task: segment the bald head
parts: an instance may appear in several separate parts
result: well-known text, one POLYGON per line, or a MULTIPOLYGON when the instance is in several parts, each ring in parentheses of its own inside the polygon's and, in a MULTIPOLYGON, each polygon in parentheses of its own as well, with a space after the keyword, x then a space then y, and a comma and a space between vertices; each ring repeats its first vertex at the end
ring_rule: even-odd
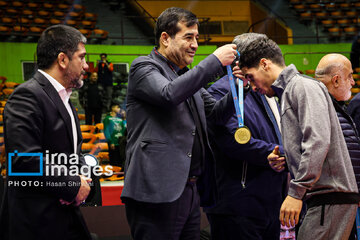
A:
POLYGON ((320 81, 323 82, 328 89, 329 93, 338 101, 344 101, 348 100, 351 96, 351 89, 354 84, 354 79, 353 81, 352 72, 353 74, 351 63, 348 58, 340 54, 334 54, 328 54, 323 57, 320 61, 316 69, 315 74, 315 78, 320 81))

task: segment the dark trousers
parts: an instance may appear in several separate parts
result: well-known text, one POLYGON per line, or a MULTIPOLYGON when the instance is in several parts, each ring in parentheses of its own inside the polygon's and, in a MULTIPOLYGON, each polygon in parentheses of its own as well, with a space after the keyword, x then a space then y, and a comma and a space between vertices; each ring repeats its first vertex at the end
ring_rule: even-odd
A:
POLYGON ((84 231, 84 228, 79 221, 79 213, 81 216, 81 213, 79 212, 72 212, 71 219, 71 223, 69 224, 70 228, 68 229, 67 234, 68 236, 65 238, 68 240, 91 240, 91 238, 90 234, 84 231))
POLYGON ((100 123, 101 121, 102 109, 100 108, 86 108, 85 111, 85 124, 88 125, 92 125, 93 123, 92 117, 93 118, 94 116, 94 124, 100 123))
POLYGON ((105 92, 105 101, 106 111, 110 111, 111 102, 112 100, 113 86, 111 85, 112 86, 107 86, 103 85, 105 92))
POLYGON ((119 145, 115 145, 114 149, 113 150, 110 146, 110 144, 108 144, 109 148, 109 158, 110 164, 114 166, 118 166, 123 168, 124 166, 124 159, 121 159, 121 157, 119 145))
POLYGON ((139 202, 132 199, 126 199, 125 202, 126 213, 128 222, 131 229, 131 234, 134 240, 196 240, 200 240, 200 200, 195 183, 187 183, 183 193, 176 201, 169 203, 149 203, 139 202))
POLYGON ((280 237, 280 223, 278 218, 268 219, 257 219, 249 217, 244 217, 236 215, 209 214, 208 214, 207 215, 211 228, 211 234, 212 240, 278 240, 280 237))

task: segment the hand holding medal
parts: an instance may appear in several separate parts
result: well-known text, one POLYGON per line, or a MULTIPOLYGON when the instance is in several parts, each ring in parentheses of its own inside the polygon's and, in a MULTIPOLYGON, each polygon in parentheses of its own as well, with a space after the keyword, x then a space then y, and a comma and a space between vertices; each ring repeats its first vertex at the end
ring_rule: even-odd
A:
POLYGON ((231 90, 234 102, 234 104, 238 121, 238 128, 235 132, 234 137, 236 141, 240 144, 245 144, 249 142, 251 138, 251 133, 249 129, 244 125, 244 107, 243 86, 243 80, 239 79, 238 87, 239 91, 239 93, 237 96, 235 85, 234 77, 232 73, 231 65, 227 65, 227 71, 231 90))

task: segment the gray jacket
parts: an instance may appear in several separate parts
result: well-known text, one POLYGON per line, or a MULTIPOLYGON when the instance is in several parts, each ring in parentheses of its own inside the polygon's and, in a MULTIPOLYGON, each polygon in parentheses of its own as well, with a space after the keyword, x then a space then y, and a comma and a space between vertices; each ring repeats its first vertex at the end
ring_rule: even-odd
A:
POLYGON ((288 166, 293 178, 290 183, 288 195, 298 199, 308 199, 310 196, 333 192, 358 192, 353 169, 340 124, 333 104, 327 89, 324 84, 311 78, 300 75, 294 65, 288 65, 281 73, 272 86, 277 95, 281 97, 281 121, 282 137, 288 166))
MULTIPOLYGON (((192 150, 196 129, 194 119, 189 109, 187 99, 193 96, 203 131, 207 128, 207 120, 220 124, 225 124, 235 111, 231 94, 227 94, 223 99, 216 101, 202 86, 223 73, 222 65, 215 55, 211 54, 202 61, 194 68, 179 76, 171 67, 171 63, 162 56, 154 49, 149 56, 143 56, 134 60, 130 69, 127 100, 127 127, 128 131, 126 151, 125 179, 122 197, 131 198, 142 202, 157 203, 172 202, 179 198, 185 187, 189 174, 192 155, 192 150)), ((216 199, 216 182, 214 172, 214 162, 205 130, 204 142, 205 159, 202 173, 197 183, 202 205, 212 205, 216 199)))

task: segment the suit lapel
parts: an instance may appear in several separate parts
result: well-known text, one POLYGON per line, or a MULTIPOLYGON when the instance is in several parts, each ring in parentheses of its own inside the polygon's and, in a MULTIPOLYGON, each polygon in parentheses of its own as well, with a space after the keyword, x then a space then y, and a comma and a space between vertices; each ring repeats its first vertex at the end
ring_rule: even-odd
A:
POLYGON ((80 124, 76 110, 73 105, 70 99, 69 102, 69 103, 71 107, 74 117, 77 133, 77 140, 78 138, 77 147, 77 151, 78 153, 81 148, 82 138, 82 136, 80 126, 80 124))
POLYGON ((169 81, 171 81, 179 76, 178 75, 172 68, 168 62, 168 60, 157 52, 158 51, 154 48, 152 52, 150 53, 149 57, 157 61, 163 68, 166 71, 167 75, 169 81))
MULTIPOLYGON (((68 133, 69 138, 73 143, 73 139, 72 128, 71 119, 67 110, 59 94, 47 78, 37 71, 34 76, 34 79, 38 81, 39 83, 43 88, 46 93, 52 101, 60 114, 61 118, 64 120, 66 128, 68 133)), ((70 145, 73 146, 73 144, 70 145)))
POLYGON ((203 100, 201 96, 200 91, 197 91, 193 96, 195 104, 195 107, 199 116, 203 129, 207 129, 205 128, 206 124, 206 119, 205 112, 203 111, 199 111, 200 108, 204 109, 204 105, 203 100))

